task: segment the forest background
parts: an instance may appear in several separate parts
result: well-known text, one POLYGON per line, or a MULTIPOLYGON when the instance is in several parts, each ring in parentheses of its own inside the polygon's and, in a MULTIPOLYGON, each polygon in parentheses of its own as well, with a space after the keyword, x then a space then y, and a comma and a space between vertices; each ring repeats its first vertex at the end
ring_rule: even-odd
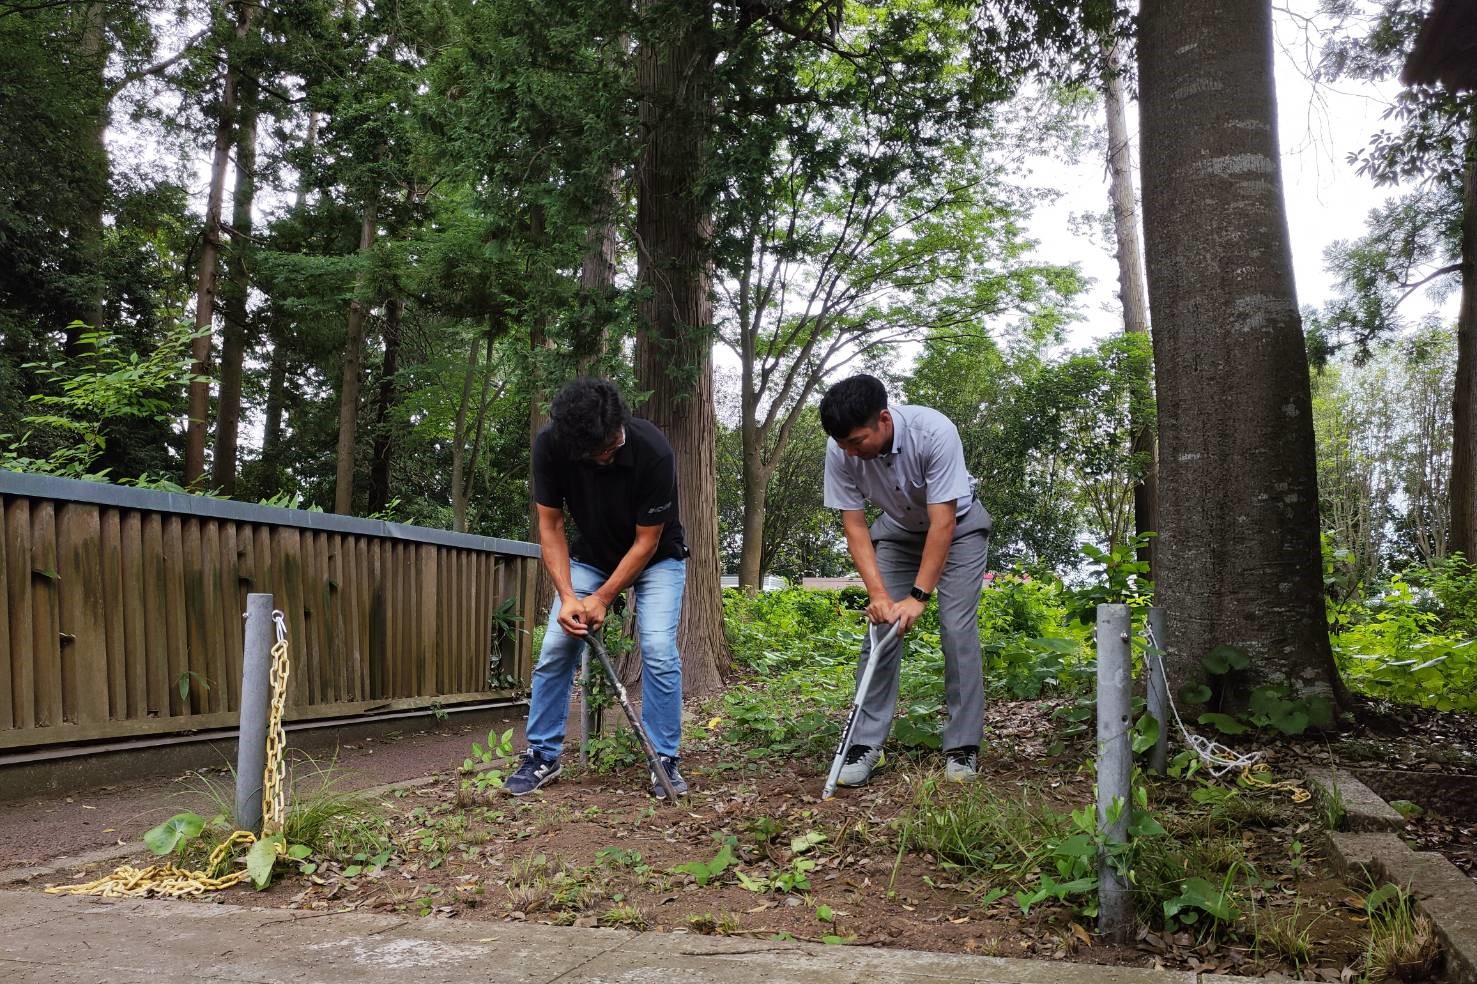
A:
MULTIPOLYGON (((850 569, 836 517, 821 505, 817 401, 827 382, 865 368, 901 399, 937 407, 958 423, 979 494, 996 518, 993 566, 1040 579, 1083 574, 1082 547, 1152 563, 1156 477, 1154 379, 1129 126, 1138 93, 1133 12, 1114 6, 912 0, 571 5, 549 0, 314 0, 296 3, 0 2, 0 467, 326 510, 520 539, 529 538, 528 448, 553 389, 578 372, 611 375, 677 445, 694 566, 685 641, 711 655, 691 679, 710 688, 725 670, 718 577, 841 575, 850 569), (1100 204, 1074 207, 1084 167, 1112 177, 1100 204), (1105 328, 1103 256, 1112 256, 1117 324, 1105 328)), ((1453 452, 1473 440, 1458 411, 1458 340, 1473 333, 1463 274, 1463 217, 1471 215, 1472 98, 1396 82, 1425 4, 1331 1, 1274 14, 1284 63, 1308 73, 1299 90, 1335 102, 1348 87, 1388 100, 1388 114, 1326 167, 1353 170, 1372 190, 1363 229, 1323 250, 1326 284, 1303 309, 1323 557, 1312 562, 1334 636, 1394 618, 1396 626, 1345 650, 1407 666, 1429 662, 1409 647, 1442 638, 1440 673, 1477 674, 1470 638, 1471 470, 1453 452)), ((1344 678, 1364 672, 1341 656, 1344 678)))

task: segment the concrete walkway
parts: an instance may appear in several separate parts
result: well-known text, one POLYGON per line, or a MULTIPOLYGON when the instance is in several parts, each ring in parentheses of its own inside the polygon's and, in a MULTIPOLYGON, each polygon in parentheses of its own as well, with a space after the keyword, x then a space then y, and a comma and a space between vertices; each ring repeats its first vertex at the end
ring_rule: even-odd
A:
POLYGON ((0 891, 0 980, 9 984, 234 984, 276 982, 295 984, 473 984, 873 984, 882 980, 906 984, 1230 984, 1250 978, 920 952, 758 941, 679 934, 565 928, 359 913, 324 913, 185 902, 56 898, 34 891, 0 891))

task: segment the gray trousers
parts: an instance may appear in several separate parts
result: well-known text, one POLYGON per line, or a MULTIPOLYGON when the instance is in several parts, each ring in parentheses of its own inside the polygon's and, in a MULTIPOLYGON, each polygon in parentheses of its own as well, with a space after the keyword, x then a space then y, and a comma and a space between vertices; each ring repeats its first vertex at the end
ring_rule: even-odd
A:
MULTIPOLYGON (((977 618, 991 526, 989 513, 977 500, 968 514, 959 518, 941 578, 933 595, 939 606, 941 642, 945 660, 945 686, 948 721, 943 732, 943 748, 981 745, 984 716, 983 672, 977 618)), ((890 729, 898 694, 902 640, 896 640, 882 650, 869 688, 861 703, 852 742, 876 748, 884 743, 890 729)), ((879 568, 890 597, 895 601, 905 599, 913 587, 921 562, 926 534, 903 530, 883 515, 870 528, 879 568)), ((870 638, 864 640, 857 672, 858 682, 870 651, 870 638)))

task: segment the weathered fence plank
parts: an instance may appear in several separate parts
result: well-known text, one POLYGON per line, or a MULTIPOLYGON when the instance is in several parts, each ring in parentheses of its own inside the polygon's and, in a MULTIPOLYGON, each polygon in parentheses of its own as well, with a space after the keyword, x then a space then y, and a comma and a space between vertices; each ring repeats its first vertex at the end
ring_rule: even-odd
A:
POLYGON ((489 681, 489 662, 503 649, 503 670, 515 673, 530 663, 526 631, 505 639, 494 633, 492 615, 509 595, 523 612, 535 548, 527 544, 341 517, 266 508, 208 499, 0 472, 0 750, 234 726, 241 668, 241 610, 248 591, 269 591, 286 618, 293 665, 287 717, 297 720, 483 699, 499 692, 489 681))
POLYGON ((105 661, 107 680, 109 718, 126 719, 128 715, 128 702, 124 623, 121 518, 116 510, 101 511, 101 610, 105 639, 105 661))
POLYGON ((32 592, 33 632, 33 657, 35 661, 36 715, 38 726, 58 726, 64 723, 63 676, 60 620, 57 604, 57 562, 54 505, 50 502, 38 502, 30 513, 32 557, 29 574, 32 592))
POLYGON ((32 558, 30 504, 26 499, 10 499, 5 502, 3 514, 6 549, 5 559, 10 630, 10 673, 12 690, 13 724, 16 729, 30 729, 36 727, 35 670, 33 626, 33 608, 30 571, 32 558))

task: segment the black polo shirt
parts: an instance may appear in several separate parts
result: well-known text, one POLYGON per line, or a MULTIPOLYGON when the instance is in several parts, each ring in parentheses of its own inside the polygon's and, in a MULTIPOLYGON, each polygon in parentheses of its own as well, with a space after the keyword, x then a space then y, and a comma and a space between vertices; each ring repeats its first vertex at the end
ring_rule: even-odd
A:
POLYGON ((571 557, 611 574, 634 543, 636 526, 663 526, 661 538, 651 561, 688 556, 679 517, 674 452, 660 429, 644 419, 631 419, 625 427, 625 442, 608 465, 599 465, 588 459, 572 460, 558 445, 548 425, 535 436, 532 452, 535 502, 545 507, 568 508, 577 529, 570 541, 571 557))

